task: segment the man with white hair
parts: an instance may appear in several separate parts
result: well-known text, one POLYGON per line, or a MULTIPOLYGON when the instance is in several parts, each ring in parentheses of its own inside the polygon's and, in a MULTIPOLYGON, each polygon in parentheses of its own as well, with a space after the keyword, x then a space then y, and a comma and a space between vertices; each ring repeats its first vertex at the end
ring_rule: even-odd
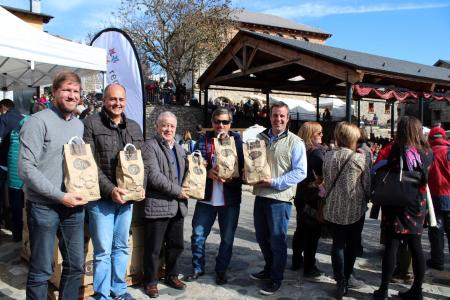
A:
POLYGON ((151 299, 159 296, 157 285, 158 279, 159 256, 163 244, 165 244, 165 284, 173 288, 181 290, 185 289, 187 285, 178 279, 178 259, 183 251, 184 247, 183 231, 184 221, 187 211, 188 188, 183 188, 182 184, 186 166, 185 162, 186 156, 184 149, 174 140, 176 131, 177 119, 173 113, 167 111, 161 113, 156 121, 155 128, 156 133, 154 137, 145 142, 142 152, 147 180, 145 206, 145 222, 144 263, 144 291, 151 299))

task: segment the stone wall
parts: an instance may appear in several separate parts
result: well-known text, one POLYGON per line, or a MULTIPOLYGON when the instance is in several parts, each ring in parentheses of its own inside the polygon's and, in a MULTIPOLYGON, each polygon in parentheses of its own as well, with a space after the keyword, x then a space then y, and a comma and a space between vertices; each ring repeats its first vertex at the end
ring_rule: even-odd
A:
POLYGON ((202 108, 198 107, 181 106, 167 105, 148 105, 146 108, 146 138, 153 136, 155 132, 154 129, 154 125, 158 116, 161 112, 168 111, 172 112, 177 118, 177 135, 181 135, 185 130, 189 130, 194 134, 193 138, 196 139, 195 132, 196 134, 196 128, 195 128, 197 124, 203 124, 203 112, 202 108))

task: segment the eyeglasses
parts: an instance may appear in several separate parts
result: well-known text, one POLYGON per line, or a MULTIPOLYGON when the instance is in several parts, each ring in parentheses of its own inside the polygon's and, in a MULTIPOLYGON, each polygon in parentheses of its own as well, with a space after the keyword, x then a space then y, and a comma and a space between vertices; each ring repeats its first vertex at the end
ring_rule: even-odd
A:
POLYGON ((231 122, 231 120, 213 120, 213 123, 217 125, 220 124, 225 125, 229 125, 231 122))

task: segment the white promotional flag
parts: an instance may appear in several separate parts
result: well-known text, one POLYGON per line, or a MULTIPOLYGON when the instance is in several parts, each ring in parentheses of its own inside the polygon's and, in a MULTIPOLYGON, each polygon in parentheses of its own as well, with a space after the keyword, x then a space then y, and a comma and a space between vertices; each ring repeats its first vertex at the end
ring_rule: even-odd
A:
POLYGON ((91 44, 92 46, 105 49, 107 53, 107 61, 106 84, 119 83, 125 87, 127 96, 127 103, 125 113, 126 117, 135 121, 139 124, 142 130, 144 130, 144 123, 145 117, 144 112, 145 102, 143 90, 144 90, 141 68, 135 47, 127 34, 119 29, 113 28, 108 28, 98 33, 94 38, 91 44))

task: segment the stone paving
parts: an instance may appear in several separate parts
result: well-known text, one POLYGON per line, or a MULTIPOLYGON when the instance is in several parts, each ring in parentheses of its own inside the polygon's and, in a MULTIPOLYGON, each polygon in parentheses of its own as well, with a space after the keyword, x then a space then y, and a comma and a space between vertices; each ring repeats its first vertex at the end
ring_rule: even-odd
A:
MULTIPOLYGON (((206 274, 196 282, 188 283, 187 291, 178 291, 167 287, 163 284, 159 284, 160 294, 159 299, 194 299, 201 300, 224 299, 315 299, 319 300, 332 299, 335 288, 332 272, 330 254, 330 240, 321 240, 317 256, 319 268, 326 273, 316 282, 303 280, 302 272, 289 270, 292 251, 289 249, 288 263, 283 284, 279 292, 271 296, 263 296, 259 294, 259 284, 248 277, 250 273, 261 270, 264 264, 263 258, 255 239, 252 212, 254 198, 249 192, 243 192, 243 200, 238 228, 236 235, 232 261, 228 272, 229 284, 221 286, 217 286, 214 281, 214 260, 217 252, 220 237, 217 223, 215 224, 207 241, 207 253, 206 274)), ((355 265, 355 275, 366 283, 359 290, 351 290, 345 299, 372 299, 371 294, 380 282, 381 259, 382 249, 378 242, 379 238, 379 221, 367 219, 365 225, 363 235, 364 254, 362 258, 358 258, 355 265)), ((25 288, 27 269, 27 265, 21 260, 19 255, 21 244, 10 242, 11 238, 9 232, 1 230, 0 235, 0 299, 25 299, 25 288)), ((424 294, 427 299, 449 299, 450 293, 450 262, 449 256, 446 249, 446 258, 445 271, 441 272, 427 269, 424 287, 424 294)), ((190 246, 191 222, 195 201, 190 200, 189 214, 185 221, 185 248, 180 263, 182 275, 188 275, 191 271, 191 257, 190 246)), ((129 287, 129 292, 137 299, 148 299, 140 286, 129 287)), ((401 284, 391 284, 390 289, 391 296, 396 295, 398 291, 406 290, 409 286, 401 284)), ((295 210, 293 210, 289 230, 290 240, 295 228, 295 210)), ((424 250, 427 258, 429 254, 429 245, 426 233, 423 239, 424 250)))

